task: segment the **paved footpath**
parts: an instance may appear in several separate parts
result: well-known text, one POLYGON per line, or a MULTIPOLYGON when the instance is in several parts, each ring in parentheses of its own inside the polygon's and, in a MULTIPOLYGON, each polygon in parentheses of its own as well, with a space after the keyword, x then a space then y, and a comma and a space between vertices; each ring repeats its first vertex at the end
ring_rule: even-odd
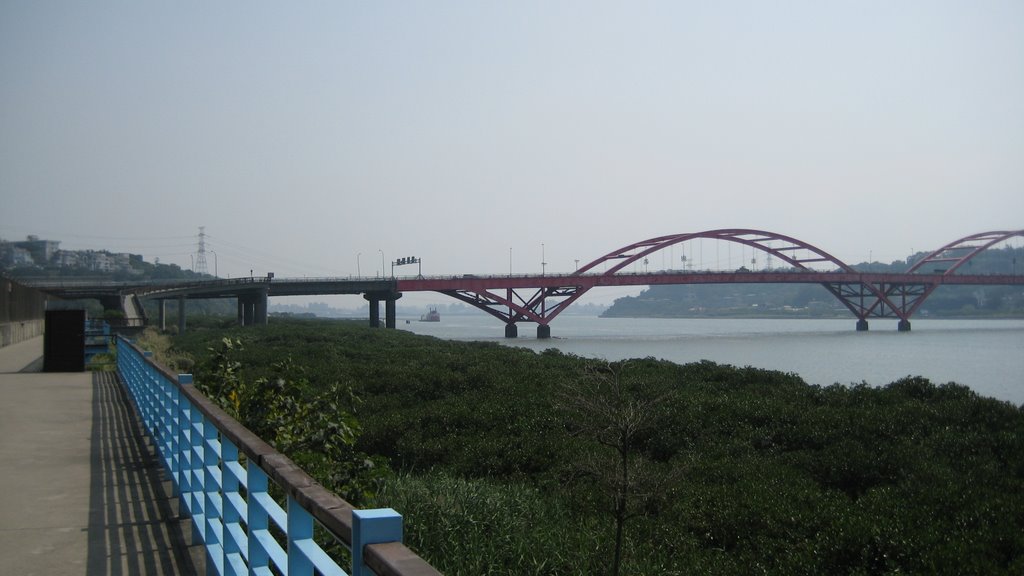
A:
POLYGON ((0 560, 0 573, 24 575, 107 574, 133 575, 202 573, 202 551, 186 544, 191 541, 189 522, 178 517, 176 500, 168 497, 169 487, 114 373, 38 373, 44 344, 41 337, 0 349, 0 560))

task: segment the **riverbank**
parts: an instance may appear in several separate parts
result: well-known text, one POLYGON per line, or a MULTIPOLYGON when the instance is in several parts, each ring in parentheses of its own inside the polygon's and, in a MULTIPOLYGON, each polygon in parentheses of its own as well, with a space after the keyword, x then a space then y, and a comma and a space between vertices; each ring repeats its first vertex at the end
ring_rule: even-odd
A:
POLYGON ((495 342, 512 347, 526 347, 538 353, 551 347, 568 354, 611 360, 652 357, 683 364, 705 360, 736 366, 751 366, 799 374, 807 383, 820 385, 865 383, 879 387, 909 375, 926 377, 935 382, 959 382, 982 395, 1024 405, 1024 391, 1020 375, 1024 373, 1024 354, 1020 353, 1024 337, 1024 320, 1012 319, 973 320, 916 319, 910 333, 898 333, 896 320, 871 320, 868 332, 856 332, 853 318, 823 319, 638 319, 559 316, 551 325, 553 339, 537 340, 529 324, 520 327, 520 339, 504 339, 502 323, 480 314, 475 317, 450 317, 437 324, 400 323, 398 328, 421 334, 456 340, 495 342))
POLYGON ((610 390, 600 383, 620 382, 619 406, 643 406, 641 431, 629 448, 636 478, 662 482, 657 500, 630 503, 640 514, 627 523, 625 566, 631 574, 701 573, 730 574, 762 570, 779 573, 847 573, 859 571, 1011 574, 1024 567, 1024 541, 1006 535, 1024 533, 1024 516, 991 512, 1024 509, 1024 449, 1016 439, 1024 436, 1024 417, 1019 407, 980 397, 963 386, 934 384, 923 378, 904 378, 884 386, 813 386, 791 373, 700 362, 682 365, 650 359, 609 364, 548 349, 540 353, 495 342, 458 342, 366 327, 354 322, 284 321, 264 327, 198 331, 177 337, 175 345, 195 356, 197 383, 225 372, 208 361, 225 336, 241 344, 217 361, 242 383, 275 382, 286 390, 295 385, 340 401, 354 394, 361 431, 355 446, 369 454, 386 457, 396 473, 373 502, 396 508, 406 516, 410 546, 447 574, 513 573, 590 575, 608 564, 615 519, 600 504, 609 500, 591 465, 613 455, 585 430, 597 416, 581 409, 610 390))

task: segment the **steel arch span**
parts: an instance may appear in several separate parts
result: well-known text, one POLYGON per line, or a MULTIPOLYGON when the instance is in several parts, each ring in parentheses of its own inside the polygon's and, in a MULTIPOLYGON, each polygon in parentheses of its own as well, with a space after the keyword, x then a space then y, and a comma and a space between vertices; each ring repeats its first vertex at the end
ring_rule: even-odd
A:
POLYGON ((651 254, 680 243, 696 239, 707 239, 728 241, 748 246, 779 258, 795 268, 806 270, 810 270, 807 264, 817 262, 828 262, 844 272, 855 272, 851 267, 823 250, 803 241, 777 233, 751 229, 721 229, 692 233, 686 233, 657 237, 632 244, 611 252, 585 265, 576 274, 583 274, 605 263, 619 261, 604 273, 604 275, 616 273, 631 264, 651 254), (800 251, 809 252, 809 255, 801 255, 800 251))
MULTIPOLYGON (((796 269, 812 271, 808 264, 815 263, 831 264, 836 271, 857 274, 852 267, 824 250, 804 241, 778 233, 754 229, 719 229, 693 233, 688 233, 657 237, 639 242, 609 253, 585 265, 578 273, 584 273, 601 265, 617 261, 605 274, 615 274, 630 264, 673 245, 695 239, 708 239, 726 241, 745 245, 779 259, 796 269)), ((896 315, 905 320, 898 312, 903 308, 895 302, 895 298, 910 295, 907 291, 887 292, 886 287, 864 282, 822 282, 821 284, 857 317, 859 329, 867 329, 866 318, 874 314, 887 316, 896 315)))
MULTIPOLYGON (((945 277, 953 277, 961 266, 968 263, 979 254, 995 245, 1015 237, 1024 237, 1024 229, 1013 231, 992 231, 973 234, 953 241, 928 254, 908 269, 909 274, 923 273, 925 268, 930 264, 938 264, 946 267, 934 271, 945 277)), ((925 299, 939 286, 937 282, 906 285, 918 295, 908 302, 905 311, 905 316, 901 317, 901 328, 905 321, 909 329, 909 317, 918 310, 925 299)))
MULTIPOLYGON (((558 285, 531 288, 532 292, 521 294, 516 287, 507 287, 503 293, 477 288, 441 290, 441 292, 487 312, 514 328, 514 324, 521 321, 535 322, 544 327, 569 305, 593 287, 610 284, 606 280, 614 276, 631 264, 667 248, 690 240, 701 239, 719 240, 745 245, 779 259, 797 270, 812 272, 811 263, 824 263, 841 272, 855 274, 855 270, 839 259, 814 245, 786 235, 762 230, 736 228, 660 236, 631 244, 608 253, 584 265, 558 285), (592 272, 608 263, 612 264, 599 273, 592 272)), ((857 285, 855 290, 843 283, 821 283, 859 317, 866 306, 862 301, 884 299, 885 295, 873 287, 857 285)), ((539 328, 539 334, 547 330, 539 328)))
POLYGON ((993 246, 1016 236, 1024 237, 1024 229, 1014 231, 994 231, 979 233, 964 237, 949 243, 925 256, 911 267, 907 272, 914 273, 923 268, 928 264, 942 263, 948 266, 942 270, 942 274, 951 275, 961 266, 967 263, 981 252, 993 246))
POLYGON ((816 283, 827 289, 856 317, 858 330, 868 330, 867 318, 899 318, 899 331, 910 330, 909 318, 939 284, 1024 284, 1024 278, 1013 275, 993 276, 953 275, 954 271, 982 251, 1013 236, 1024 236, 1024 230, 987 232, 961 238, 931 253, 905 273, 874 273, 860 272, 819 247, 789 236, 763 230, 732 228, 661 236, 637 242, 612 251, 584 265, 572 274, 529 276, 467 276, 439 279, 399 280, 398 290, 431 290, 443 293, 487 312, 505 323, 507 336, 516 336, 516 322, 534 322, 538 324, 538 337, 550 335, 548 324, 571 304, 593 287, 604 286, 703 283, 816 283), (736 243, 765 253, 785 264, 779 271, 759 272, 742 269, 735 272, 706 272, 665 271, 654 273, 625 272, 627 267, 671 246, 695 239, 709 239, 736 243), (953 263, 940 274, 923 272, 928 263, 953 263))

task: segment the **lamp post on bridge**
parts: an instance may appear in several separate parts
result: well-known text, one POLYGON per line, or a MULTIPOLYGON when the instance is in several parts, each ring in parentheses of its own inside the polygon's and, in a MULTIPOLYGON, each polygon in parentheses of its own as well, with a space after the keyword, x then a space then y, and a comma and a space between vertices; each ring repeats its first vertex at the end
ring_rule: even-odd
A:
POLYGON ((216 252, 212 250, 208 251, 213 254, 215 258, 215 278, 219 278, 219 272, 218 257, 216 252))
POLYGON ((361 252, 360 252, 358 253, 357 254, 357 278, 361 278, 361 273, 360 262, 361 252))
POLYGON ((542 276, 544 276, 546 272, 546 265, 545 250, 545 246, 543 242, 542 244, 542 276))
POLYGON ((383 279, 385 276, 386 269, 385 268, 385 258, 384 253, 382 249, 379 249, 381 256, 382 265, 380 274, 383 279))

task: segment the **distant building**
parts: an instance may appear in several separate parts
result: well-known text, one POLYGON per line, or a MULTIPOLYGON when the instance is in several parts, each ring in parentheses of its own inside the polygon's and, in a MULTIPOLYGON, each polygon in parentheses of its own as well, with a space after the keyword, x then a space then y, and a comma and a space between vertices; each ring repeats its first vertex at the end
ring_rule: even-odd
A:
POLYGON ((42 240, 37 236, 31 234, 25 241, 7 242, 0 239, 0 265, 13 268, 37 266, 54 266, 65 269, 87 270, 104 273, 125 272, 132 274, 143 274, 141 268, 143 261, 141 256, 128 253, 114 253, 104 250, 60 250, 60 241, 42 240))
POLYGON ((56 264, 62 268, 76 268, 80 266, 81 259, 79 251, 62 250, 57 253, 56 260, 56 264))
POLYGON ((9 260, 12 267, 25 266, 30 266, 34 265, 34 261, 30 252, 26 249, 15 246, 10 246, 9 260))
POLYGON ((15 242, 10 243, 15 247, 23 249, 30 253, 35 264, 44 265, 50 262, 53 257, 59 250, 59 241, 42 240, 37 236, 33 235, 29 235, 25 241, 15 242))
POLYGON ((103 272, 110 272, 114 270, 114 264, 112 259, 109 254, 102 252, 94 252, 92 255, 92 269, 103 272))

